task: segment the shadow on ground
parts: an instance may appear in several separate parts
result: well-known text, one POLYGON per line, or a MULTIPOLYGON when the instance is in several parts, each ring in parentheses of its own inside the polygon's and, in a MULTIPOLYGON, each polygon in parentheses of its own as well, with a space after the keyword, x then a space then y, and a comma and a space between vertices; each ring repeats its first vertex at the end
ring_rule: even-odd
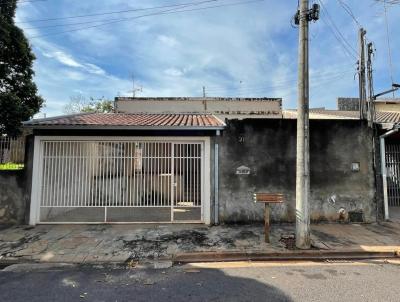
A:
POLYGON ((163 271, 159 270, 119 269, 99 269, 77 267, 69 269, 25 272, 8 272, 0 271, 0 301, 9 301, 89 301, 192 301, 293 301, 290 297, 280 290, 272 285, 262 283, 253 279, 230 276, 217 269, 192 269, 174 268, 163 271))

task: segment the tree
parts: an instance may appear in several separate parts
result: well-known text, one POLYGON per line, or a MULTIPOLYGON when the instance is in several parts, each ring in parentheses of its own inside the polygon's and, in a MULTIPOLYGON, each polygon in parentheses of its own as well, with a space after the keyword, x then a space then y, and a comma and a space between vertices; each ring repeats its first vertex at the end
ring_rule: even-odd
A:
POLYGON ((97 100, 91 97, 89 101, 82 95, 70 96, 70 101, 64 108, 64 113, 69 114, 80 113, 85 112, 89 112, 108 113, 113 112, 114 108, 113 101, 103 98, 97 100))
POLYGON ((38 95, 37 87, 33 81, 34 72, 32 68, 35 57, 28 42, 22 30, 15 25, 14 20, 17 4, 17 0, 7 0, 5 1, 0 1, 0 134, 6 134, 10 136, 15 136, 19 134, 21 122, 30 119, 33 115, 39 111, 44 101, 42 97, 38 95))

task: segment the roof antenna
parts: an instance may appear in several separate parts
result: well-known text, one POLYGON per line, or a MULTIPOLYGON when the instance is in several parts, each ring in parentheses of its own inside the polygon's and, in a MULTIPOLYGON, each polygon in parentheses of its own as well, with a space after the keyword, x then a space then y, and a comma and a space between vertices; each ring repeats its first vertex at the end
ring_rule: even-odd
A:
POLYGON ((133 72, 131 73, 132 85, 132 90, 128 92, 131 92, 132 94, 132 98, 135 98, 136 96, 136 92, 141 92, 143 91, 142 86, 141 86, 137 88, 135 86, 135 77, 133 72))

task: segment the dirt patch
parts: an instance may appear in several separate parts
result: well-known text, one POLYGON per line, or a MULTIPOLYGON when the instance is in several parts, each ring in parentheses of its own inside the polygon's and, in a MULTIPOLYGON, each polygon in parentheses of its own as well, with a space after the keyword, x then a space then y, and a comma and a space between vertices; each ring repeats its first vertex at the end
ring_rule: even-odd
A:
POLYGON ((253 231, 247 230, 242 230, 244 231, 240 231, 236 236, 235 234, 235 238, 239 240, 254 239, 259 238, 259 235, 255 234, 253 231))

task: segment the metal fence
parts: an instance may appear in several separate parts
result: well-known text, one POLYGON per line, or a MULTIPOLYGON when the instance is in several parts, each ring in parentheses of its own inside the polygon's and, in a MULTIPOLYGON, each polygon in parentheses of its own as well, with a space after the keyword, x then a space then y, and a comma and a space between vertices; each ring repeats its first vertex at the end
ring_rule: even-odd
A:
POLYGON ((388 196, 389 206, 400 206, 400 144, 386 144, 386 164, 387 172, 388 196))
POLYGON ((25 148, 25 137, 12 138, 5 136, 0 136, 0 170, 16 170, 24 168, 25 148))

